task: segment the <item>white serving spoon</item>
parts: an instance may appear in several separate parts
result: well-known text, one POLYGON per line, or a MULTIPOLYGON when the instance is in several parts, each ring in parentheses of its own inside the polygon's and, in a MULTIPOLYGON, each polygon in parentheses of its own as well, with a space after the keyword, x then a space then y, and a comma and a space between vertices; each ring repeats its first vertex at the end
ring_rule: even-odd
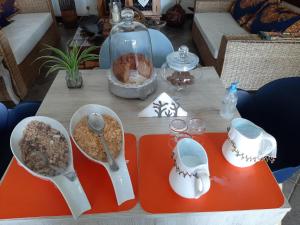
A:
POLYGON ((111 152, 105 140, 104 136, 104 132, 105 122, 101 114, 96 113, 92 113, 88 115, 88 125, 90 129, 91 130, 97 134, 99 135, 100 141, 103 146, 104 150, 106 154, 109 166, 112 171, 116 171, 120 169, 119 168, 111 153, 111 152))

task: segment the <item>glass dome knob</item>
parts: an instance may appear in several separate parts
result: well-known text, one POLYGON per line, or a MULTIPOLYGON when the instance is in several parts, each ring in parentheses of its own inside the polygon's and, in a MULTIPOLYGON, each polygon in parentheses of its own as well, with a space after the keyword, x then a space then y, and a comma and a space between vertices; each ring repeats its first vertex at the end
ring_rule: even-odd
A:
POLYGON ((182 61, 184 61, 188 55, 189 50, 187 46, 183 45, 181 46, 180 46, 178 50, 181 62, 182 61))
POLYGON ((124 21, 130 23, 132 22, 134 17, 134 13, 132 9, 125 9, 121 11, 121 16, 124 21))
POLYGON ((199 58, 193 53, 189 52, 189 48, 187 46, 183 45, 179 47, 178 51, 170 53, 167 57, 167 62, 168 66, 176 71, 179 71, 184 72, 189 71, 195 68, 199 62, 199 58))

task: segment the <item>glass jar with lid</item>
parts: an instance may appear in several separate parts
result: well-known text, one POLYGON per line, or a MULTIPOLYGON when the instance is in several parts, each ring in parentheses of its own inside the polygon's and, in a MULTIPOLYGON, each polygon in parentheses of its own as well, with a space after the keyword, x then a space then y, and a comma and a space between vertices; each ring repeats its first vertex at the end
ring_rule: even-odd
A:
POLYGON ((193 84, 194 82, 195 77, 191 74, 191 70, 192 70, 198 66, 199 60, 198 56, 193 53, 189 52, 189 50, 187 46, 183 45, 179 47, 178 51, 173 52, 168 55, 166 59, 166 63, 162 65, 162 75, 165 80, 178 91, 179 91, 193 84))
POLYGON ((156 89, 156 77, 154 67, 152 61, 152 49, 150 36, 147 28, 142 24, 133 20, 134 14, 133 10, 129 9, 124 9, 121 13, 122 21, 113 27, 110 33, 109 40, 110 51, 111 73, 109 77, 109 83, 111 92, 118 96, 126 98, 139 98, 144 99, 156 89))

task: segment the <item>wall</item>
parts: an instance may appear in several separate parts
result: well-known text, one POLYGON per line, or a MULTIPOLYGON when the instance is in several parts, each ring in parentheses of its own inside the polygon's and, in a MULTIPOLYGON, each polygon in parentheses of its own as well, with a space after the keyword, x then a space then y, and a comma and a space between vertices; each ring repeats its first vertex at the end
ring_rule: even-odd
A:
MULTIPOLYGON (((76 10, 78 15, 81 16, 90 14, 97 15, 97 0, 75 0, 76 10), (90 7, 90 9, 89 11, 85 8, 88 6, 90 7)), ((53 5, 54 11, 56 16, 61 16, 60 8, 59 5, 58 0, 51 0, 53 5)))
MULTIPOLYGON (((75 0, 76 7, 77 13, 80 16, 84 15, 88 15, 88 10, 87 12, 86 6, 90 6, 90 10, 89 13, 95 15, 97 15, 97 0, 75 0)), ((160 0, 161 2, 161 12, 164 13, 172 6, 176 3, 176 0, 160 0)), ((182 2, 181 4, 187 13, 193 13, 186 7, 193 7, 194 5, 194 0, 182 0, 182 2)), ((52 0, 52 2, 54 10, 56 16, 60 16, 61 14, 59 6, 58 0, 52 0)))
MULTIPOLYGON (((176 0, 160 0, 161 2, 161 11, 163 15, 171 6, 172 6, 176 4, 176 0)), ((186 7, 193 7, 194 5, 194 1, 196 0, 182 0, 181 3, 182 7, 185 9, 186 13, 192 13, 192 11, 191 11, 186 7)))

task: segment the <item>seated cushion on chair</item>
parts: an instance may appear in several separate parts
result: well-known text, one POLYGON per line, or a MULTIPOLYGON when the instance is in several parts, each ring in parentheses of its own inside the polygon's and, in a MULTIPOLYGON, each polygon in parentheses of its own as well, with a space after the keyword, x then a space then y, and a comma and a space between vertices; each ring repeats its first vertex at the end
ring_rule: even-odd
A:
POLYGON ((248 32, 239 26, 239 25, 233 18, 230 13, 220 13, 215 12, 211 13, 196 13, 194 17, 194 21, 196 25, 207 44, 209 48, 211 53, 215 59, 217 59, 220 46, 223 35, 237 35, 248 34, 248 32))
POLYGON ((17 64, 20 64, 33 49, 36 45, 41 39, 47 31, 51 25, 53 21, 52 17, 50 13, 30 13, 26 14, 18 14, 13 17, 12 16, 13 22, 2 29, 4 32, 9 42, 11 48, 16 60, 17 64))
POLYGON ((248 22, 260 9, 268 0, 236 0, 231 9, 231 13, 234 19, 241 25, 242 25, 248 22))
MULTIPOLYGON (((284 78, 272 81, 259 89, 253 96, 249 104, 252 109, 251 113, 247 112, 247 115, 241 115, 250 120, 265 130, 277 139, 277 158, 273 164, 269 164, 273 172, 274 171, 288 167, 295 167, 300 165, 300 156, 299 145, 300 133, 298 132, 300 125, 299 115, 300 111, 300 103, 299 99, 300 89, 300 77, 292 77, 288 78, 284 78)), ((248 104, 246 108, 249 108, 248 104)))
POLYGON ((246 26, 252 34, 253 33, 257 33, 261 31, 284 32, 295 33, 300 32, 300 14, 294 12, 284 7, 277 4, 266 4, 261 10, 261 11, 256 14, 257 15, 250 20, 249 20, 246 26))

